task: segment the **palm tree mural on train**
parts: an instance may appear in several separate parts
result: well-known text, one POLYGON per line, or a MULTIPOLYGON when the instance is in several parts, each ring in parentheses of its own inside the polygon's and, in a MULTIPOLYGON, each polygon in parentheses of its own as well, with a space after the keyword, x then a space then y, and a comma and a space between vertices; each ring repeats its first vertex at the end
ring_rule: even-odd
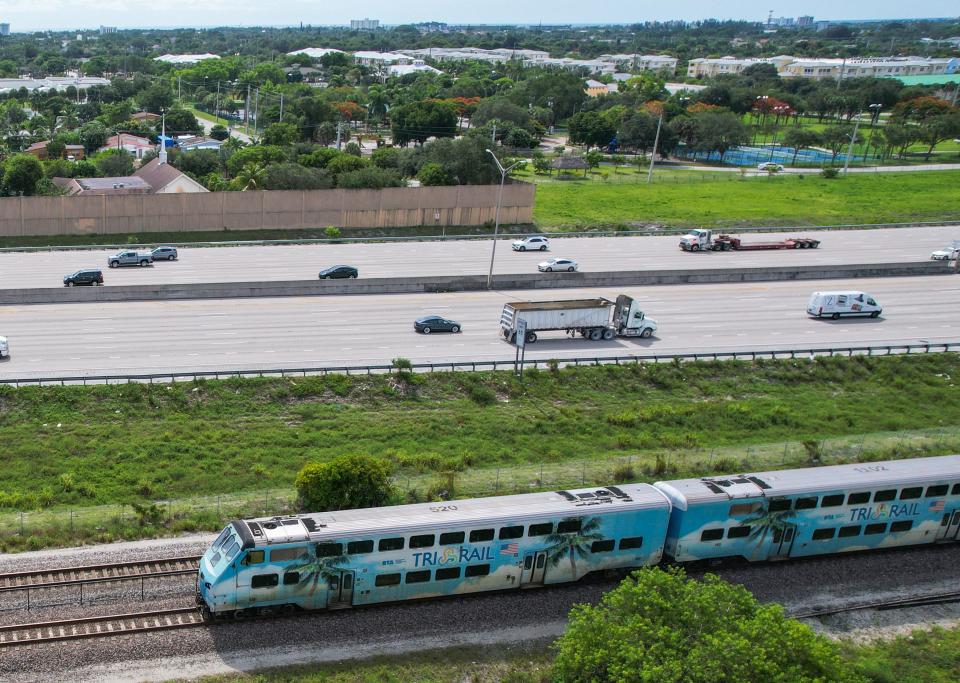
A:
POLYGON ((572 577, 576 577, 576 558, 586 559, 593 542, 604 539, 603 535, 599 532, 600 520, 597 516, 588 519, 570 518, 564 519, 561 523, 572 523, 581 522, 579 528, 574 531, 564 533, 556 532, 546 537, 546 550, 548 560, 552 566, 558 566, 564 558, 569 559, 572 577))
POLYGON ((301 562, 290 567, 287 571, 296 571, 301 573, 300 580, 297 586, 297 590, 304 590, 308 588, 310 593, 314 593, 321 582, 328 584, 333 580, 338 580, 342 572, 342 568, 349 564, 351 557, 346 554, 332 556, 318 557, 306 552, 297 558, 301 562))
POLYGON ((768 503, 767 508, 762 508, 756 516, 745 520, 741 524, 751 526, 750 539, 754 541, 758 551, 769 536, 782 538, 788 529, 794 526, 794 513, 793 509, 770 511, 768 503))

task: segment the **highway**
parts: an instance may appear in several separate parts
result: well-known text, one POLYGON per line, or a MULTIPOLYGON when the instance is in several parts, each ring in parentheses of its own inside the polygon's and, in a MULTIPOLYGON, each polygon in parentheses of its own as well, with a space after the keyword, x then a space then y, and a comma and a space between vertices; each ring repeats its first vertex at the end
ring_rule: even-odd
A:
MULTIPOLYGON (((361 277, 396 277, 430 275, 487 274, 492 240, 453 240, 449 241, 261 246, 181 249, 179 262, 160 262, 149 268, 127 267, 113 270, 107 267, 107 251, 8 252, 0 254, 0 289, 62 287, 62 276, 82 268, 102 268, 106 285, 176 284, 206 282, 264 281, 315 279, 320 269, 342 263, 359 267, 361 277)), ((744 234, 744 240, 780 240, 792 236, 814 237, 823 241, 818 250, 683 253, 678 247, 679 236, 634 237, 553 238, 551 252, 512 252, 509 239, 497 242, 496 273, 536 272, 536 264, 549 256, 575 258, 583 272, 711 268, 898 262, 926 260, 931 252, 960 237, 960 226, 899 229, 832 231, 800 231, 796 233, 744 234)))
MULTIPOLYGON (((596 297, 614 298, 621 291, 604 289, 505 291, 436 294, 175 301, 171 302, 0 306, 0 334, 9 338, 12 357, 0 360, 0 377, 17 377, 388 363, 393 357, 406 357, 417 363, 513 358, 514 349, 499 339, 498 319, 504 302, 513 300, 596 297), (413 332, 413 319, 431 312, 453 318, 463 324, 463 333, 420 335, 413 332)), ((619 339, 595 342, 564 338, 563 333, 546 333, 526 351, 529 359, 664 352, 676 352, 960 340, 960 276, 947 275, 908 278, 636 287, 622 290, 642 301, 645 312, 660 323, 660 331, 652 339, 619 339), (805 314, 806 301, 813 290, 857 289, 872 293, 885 308, 879 319, 810 320, 805 314)))

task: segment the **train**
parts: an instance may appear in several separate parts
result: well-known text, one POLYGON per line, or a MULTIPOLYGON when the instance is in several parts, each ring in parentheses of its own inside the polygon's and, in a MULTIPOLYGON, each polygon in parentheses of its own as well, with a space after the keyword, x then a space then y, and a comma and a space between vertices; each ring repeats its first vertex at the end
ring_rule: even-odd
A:
POLYGON ((960 541, 960 455, 943 456, 607 486, 505 496, 231 521, 203 555, 198 566, 196 599, 207 618, 247 616, 305 610, 328 610, 390 602, 502 590, 518 590, 577 581, 589 573, 637 568, 668 561, 680 563, 739 559, 752 562, 960 541))

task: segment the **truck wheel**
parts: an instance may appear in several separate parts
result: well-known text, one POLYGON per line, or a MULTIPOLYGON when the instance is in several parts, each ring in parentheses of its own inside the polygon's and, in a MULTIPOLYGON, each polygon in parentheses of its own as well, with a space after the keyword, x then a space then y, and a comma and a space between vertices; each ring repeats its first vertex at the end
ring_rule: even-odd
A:
POLYGON ((593 329, 590 333, 590 340, 594 341, 598 341, 602 338, 603 334, 602 330, 597 329, 593 329))
POLYGON ((690 248, 691 251, 695 252, 700 250, 700 246, 697 244, 693 244, 690 248))
POLYGON ((880 313, 879 311, 873 311, 870 316, 871 318, 875 318, 879 317, 880 313))
POLYGON ((109 268, 114 268, 118 267, 118 262, 114 261, 109 262, 109 268))
POLYGON ((526 338, 526 343, 534 343, 537 341, 537 337, 536 333, 531 331, 527 333, 526 338))
POLYGON ((646 328, 641 331, 640 337, 641 335, 641 338, 648 338, 652 336, 652 329, 648 328, 646 328))
POLYGON ((834 313, 831 315, 831 319, 835 320, 839 319, 840 315, 839 313, 834 313))
POLYGON ((145 267, 148 265, 148 261, 146 260, 141 260, 139 264, 141 267, 145 267))
POLYGON ((610 340, 614 338, 615 334, 614 330, 608 328, 603 331, 602 338, 605 340, 610 340))

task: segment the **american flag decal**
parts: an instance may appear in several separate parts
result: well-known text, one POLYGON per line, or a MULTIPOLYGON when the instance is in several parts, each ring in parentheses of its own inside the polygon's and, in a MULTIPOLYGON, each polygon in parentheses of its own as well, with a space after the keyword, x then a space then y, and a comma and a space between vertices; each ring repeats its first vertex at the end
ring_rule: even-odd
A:
POLYGON ((505 545, 501 545, 500 554, 503 555, 518 555, 518 543, 514 542, 505 545))
POLYGON ((943 511, 945 506, 945 500, 940 500, 932 503, 929 507, 929 512, 938 513, 943 511))

